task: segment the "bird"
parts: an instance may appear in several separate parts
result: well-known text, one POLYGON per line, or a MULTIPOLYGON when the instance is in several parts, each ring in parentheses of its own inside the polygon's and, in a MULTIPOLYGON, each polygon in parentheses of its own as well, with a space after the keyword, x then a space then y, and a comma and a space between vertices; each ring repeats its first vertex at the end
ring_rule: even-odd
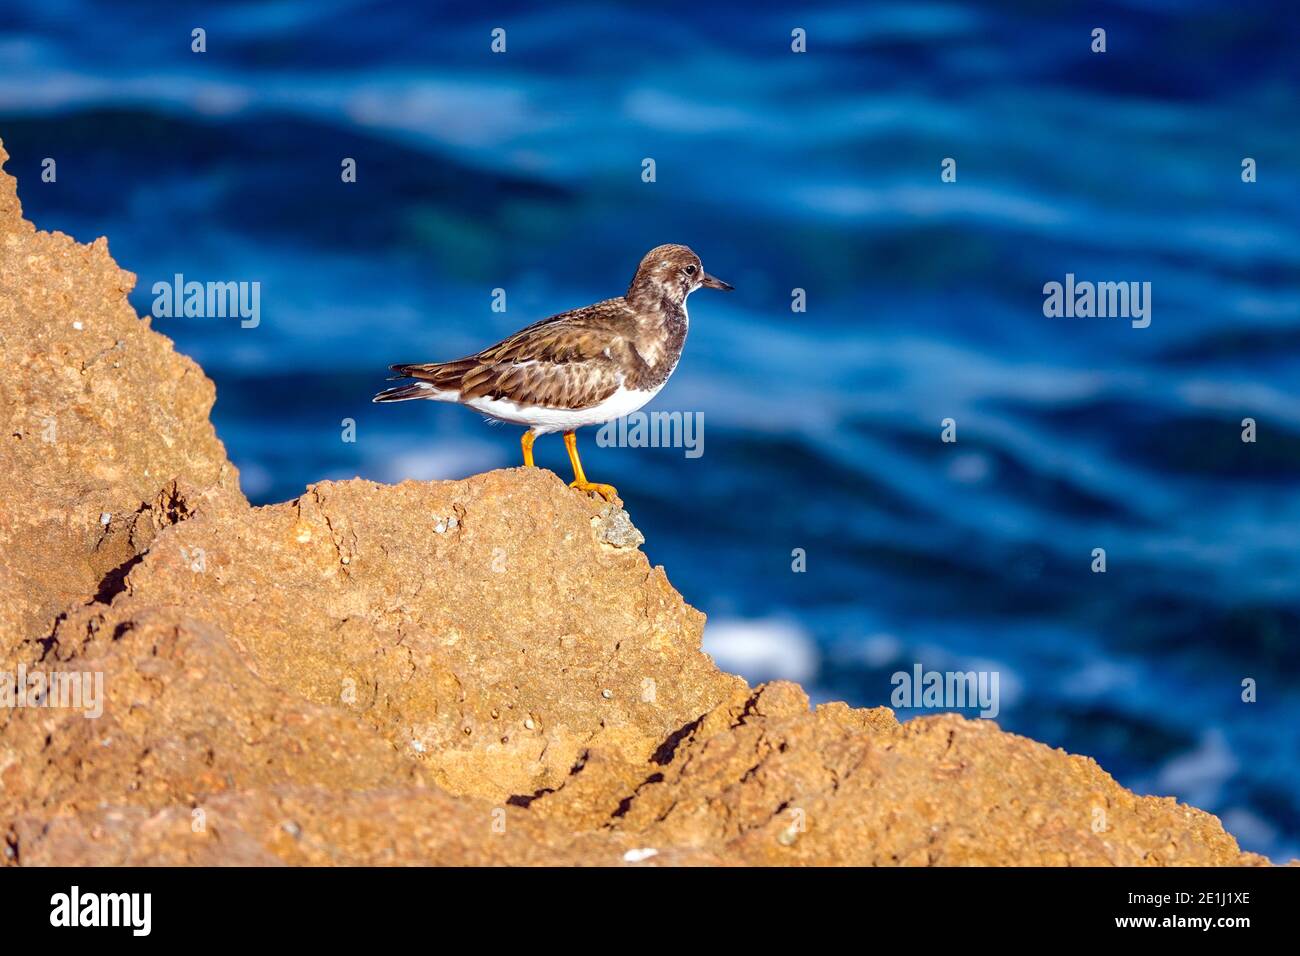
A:
POLYGON ((610 422, 639 410, 662 390, 681 358, 689 327, 687 298, 700 287, 733 292, 733 286, 705 272, 699 256, 684 244, 663 244, 652 249, 641 259, 626 294, 545 318, 472 355, 446 362, 389 365, 393 380, 415 380, 380 392, 371 401, 385 403, 421 399, 462 404, 493 420, 527 427, 520 440, 525 467, 534 467, 533 444, 537 437, 561 431, 575 478, 568 487, 612 501, 618 496, 614 486, 588 481, 579 458, 576 436, 578 428, 610 422))

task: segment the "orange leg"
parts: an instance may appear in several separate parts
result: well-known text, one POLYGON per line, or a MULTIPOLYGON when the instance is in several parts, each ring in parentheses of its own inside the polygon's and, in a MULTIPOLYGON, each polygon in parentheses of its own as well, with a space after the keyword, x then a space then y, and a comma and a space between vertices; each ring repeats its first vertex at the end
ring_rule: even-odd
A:
POLYGON ((570 487, 585 492, 594 492, 602 497, 606 501, 612 501, 617 495, 616 489, 610 485, 589 482, 586 478, 579 458, 575 432, 567 430, 564 434, 565 445, 568 452, 575 477, 574 481, 570 483, 570 487))
POLYGON ((530 429, 521 436, 521 444, 525 467, 534 467, 534 462, 532 450, 536 435, 530 429))

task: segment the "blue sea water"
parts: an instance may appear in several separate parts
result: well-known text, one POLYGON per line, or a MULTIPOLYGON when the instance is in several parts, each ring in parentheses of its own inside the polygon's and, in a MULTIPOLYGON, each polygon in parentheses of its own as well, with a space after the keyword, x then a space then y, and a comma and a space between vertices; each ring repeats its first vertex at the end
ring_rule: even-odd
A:
MULTIPOLYGON (((209 4, 48 1, 0 9, 0 129, 29 219, 87 241, 104 234, 117 261, 140 277, 131 301, 147 315, 155 281, 260 281, 261 324, 251 329, 231 319, 155 319, 219 385, 214 421, 254 502, 286 500, 320 478, 452 478, 518 462, 517 434, 450 405, 371 406, 389 363, 459 357, 539 317, 622 292, 640 255, 658 242, 687 242, 736 293, 696 293, 686 357, 651 409, 703 413, 705 451, 584 447, 588 474, 617 486, 673 583, 708 616, 707 647, 749 677, 793 676, 823 699, 889 704, 897 670, 991 670, 1000 674, 1000 726, 1093 758, 1136 791, 1175 796, 1220 815, 1244 846, 1283 859, 1300 853, 1300 197, 1299 30, 1295 4, 1189 2, 578 5, 287 2, 209 4), (1116 319, 1044 317, 1043 284, 1079 280, 1151 282, 1151 326, 1116 319), (357 183, 340 182, 341 158, 357 159, 357 183), (492 28, 506 28, 507 53, 489 51, 492 28), (40 182, 43 158, 57 158, 57 182, 40 182), (1091 53, 1093 27, 1107 29, 1107 52, 1091 53), (793 28, 807 30, 807 53, 790 51, 793 28), (957 160, 957 182, 940 182, 943 158, 957 160), (806 289, 807 312, 791 312, 791 289, 806 289), (192 28, 206 29, 207 52, 191 52, 192 28), (492 312, 492 289, 507 289, 507 312, 492 312), (1257 161, 1258 181, 1242 182, 1242 158, 1257 161), (1257 421, 1258 441, 1240 440, 1246 417, 1257 421), (943 419, 956 422, 956 443, 940 441, 943 419), (1106 573, 1092 572, 1094 548, 1106 549, 1106 573), (640 179, 645 157, 656 160, 656 182, 640 179), (356 442, 341 440, 345 418, 356 420, 356 442)), ((539 463, 566 473, 562 444, 539 440, 539 463)))

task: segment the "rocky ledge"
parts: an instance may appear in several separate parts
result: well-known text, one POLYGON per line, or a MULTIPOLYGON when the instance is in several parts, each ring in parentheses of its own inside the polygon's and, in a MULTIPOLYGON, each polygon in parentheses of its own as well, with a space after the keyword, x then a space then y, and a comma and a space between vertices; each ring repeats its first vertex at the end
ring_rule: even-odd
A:
POLYGON ((811 707, 800 687, 783 681, 752 688, 700 651, 704 619, 644 557, 625 511, 580 497, 546 470, 507 469, 456 481, 385 485, 360 480, 319 483, 283 505, 250 508, 209 420, 214 385, 126 302, 135 277, 115 266, 103 238, 88 246, 23 221, 13 177, 0 173, 0 607, 0 666, 12 688, 0 710, 0 828, 9 865, 156 864, 1256 864, 1211 815, 1164 798, 1134 796, 1093 762, 999 730, 993 723, 945 715, 898 723, 888 708, 811 707), (11 692, 20 669, 26 675, 87 675, 83 707, 44 707, 11 692))

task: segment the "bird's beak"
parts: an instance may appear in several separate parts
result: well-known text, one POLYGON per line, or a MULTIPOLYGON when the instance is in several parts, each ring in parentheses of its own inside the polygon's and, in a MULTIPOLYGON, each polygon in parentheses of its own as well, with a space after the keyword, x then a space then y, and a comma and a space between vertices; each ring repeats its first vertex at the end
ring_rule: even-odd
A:
POLYGON ((701 280, 701 286, 724 291, 733 291, 733 286, 707 273, 702 273, 701 280))

